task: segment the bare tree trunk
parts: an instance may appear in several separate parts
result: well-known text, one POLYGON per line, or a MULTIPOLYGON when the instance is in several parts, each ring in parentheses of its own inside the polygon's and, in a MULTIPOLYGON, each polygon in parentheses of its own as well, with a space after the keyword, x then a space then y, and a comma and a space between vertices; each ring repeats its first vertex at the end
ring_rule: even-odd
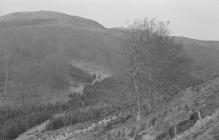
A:
POLYGON ((198 115, 200 121, 202 118, 200 110, 198 110, 198 115))
POLYGON ((174 133, 176 140, 177 138, 177 130, 175 124, 174 126, 174 133))
MULTIPOLYGON (((140 122, 141 120, 141 99, 138 86, 137 84, 138 84, 137 80, 137 76, 138 68, 136 63, 135 65, 134 78, 133 76, 134 80, 133 78, 134 82, 133 81, 134 85, 134 93, 137 97, 137 117, 136 118, 137 122, 140 122)), ((134 59, 137 59, 135 57, 134 55, 134 59)))
POLYGON ((137 95, 137 114, 136 118, 137 122, 140 122, 141 120, 141 102, 140 98, 141 99, 139 91, 138 82, 138 77, 139 67, 137 61, 136 55, 137 55, 136 49, 135 48, 135 52, 133 56, 134 68, 133 78, 134 88, 134 93, 136 97, 137 95))
POLYGON ((138 99, 137 102, 137 122, 140 122, 142 120, 141 113, 141 106, 140 99, 138 99))
POLYGON ((150 113, 152 111, 152 107, 151 103, 148 103, 148 108, 150 113))
POLYGON ((141 121, 141 99, 138 86, 137 83, 137 73, 135 70, 134 75, 134 92, 137 97, 137 117, 136 120, 137 118, 137 122, 141 121))

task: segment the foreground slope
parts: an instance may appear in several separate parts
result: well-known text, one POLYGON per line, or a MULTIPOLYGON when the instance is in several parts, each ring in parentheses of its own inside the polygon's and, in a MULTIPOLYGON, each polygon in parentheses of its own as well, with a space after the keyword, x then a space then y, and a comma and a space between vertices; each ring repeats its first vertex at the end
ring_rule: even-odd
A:
POLYGON ((22 138, 28 138, 28 140, 35 140, 39 139, 52 140, 107 140, 115 139, 130 140, 186 140, 190 139, 195 140, 218 140, 219 136, 219 101, 218 103, 219 95, 219 77, 217 77, 194 87, 190 87, 185 90, 180 92, 178 96, 170 101, 168 103, 156 106, 149 114, 145 113, 141 124, 136 123, 135 114, 135 107, 129 106, 123 107, 111 114, 96 120, 89 120, 84 122, 80 122, 72 125, 55 130, 46 131, 46 127, 41 127, 43 124, 36 127, 19 136, 17 140, 22 140, 22 138))

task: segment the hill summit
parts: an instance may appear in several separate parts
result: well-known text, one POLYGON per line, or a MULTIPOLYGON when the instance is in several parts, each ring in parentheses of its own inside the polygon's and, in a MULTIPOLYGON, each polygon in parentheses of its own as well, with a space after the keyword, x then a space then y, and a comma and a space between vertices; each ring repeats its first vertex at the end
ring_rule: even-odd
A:
POLYGON ((67 25, 77 27, 85 28, 104 29, 104 28, 102 25, 95 21, 88 19, 80 17, 67 15, 67 14, 57 12, 49 11, 40 11, 36 12, 18 12, 9 14, 4 16, 0 18, 0 28, 9 28, 16 27, 33 26, 57 24, 60 25, 67 25))

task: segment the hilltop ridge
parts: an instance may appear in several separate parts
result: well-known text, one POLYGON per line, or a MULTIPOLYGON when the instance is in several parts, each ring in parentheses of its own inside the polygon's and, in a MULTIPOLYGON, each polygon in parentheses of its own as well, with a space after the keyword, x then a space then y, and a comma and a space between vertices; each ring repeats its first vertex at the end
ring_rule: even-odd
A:
POLYGON ((18 12, 9 14, 1 17, 0 20, 0 28, 9 28, 14 27, 35 26, 40 25, 53 24, 66 25, 79 27, 88 28, 102 29, 102 31, 105 27, 93 20, 88 19, 76 16, 73 16, 58 12, 50 11, 38 11, 36 12, 18 12))

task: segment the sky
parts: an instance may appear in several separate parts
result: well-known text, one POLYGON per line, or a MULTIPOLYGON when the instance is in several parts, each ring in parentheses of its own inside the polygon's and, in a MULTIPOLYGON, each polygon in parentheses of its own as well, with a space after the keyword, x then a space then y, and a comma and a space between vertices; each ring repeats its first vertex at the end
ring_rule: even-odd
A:
POLYGON ((118 27, 125 26, 132 23, 133 21, 144 18, 155 18, 162 21, 170 21, 170 28, 172 35, 183 36, 204 40, 219 40, 219 0, 0 0, 0 16, 2 16, 9 13, 21 11, 32 11, 47 10, 52 11, 63 12, 72 15, 79 16, 91 19, 97 21, 106 27, 118 27))

